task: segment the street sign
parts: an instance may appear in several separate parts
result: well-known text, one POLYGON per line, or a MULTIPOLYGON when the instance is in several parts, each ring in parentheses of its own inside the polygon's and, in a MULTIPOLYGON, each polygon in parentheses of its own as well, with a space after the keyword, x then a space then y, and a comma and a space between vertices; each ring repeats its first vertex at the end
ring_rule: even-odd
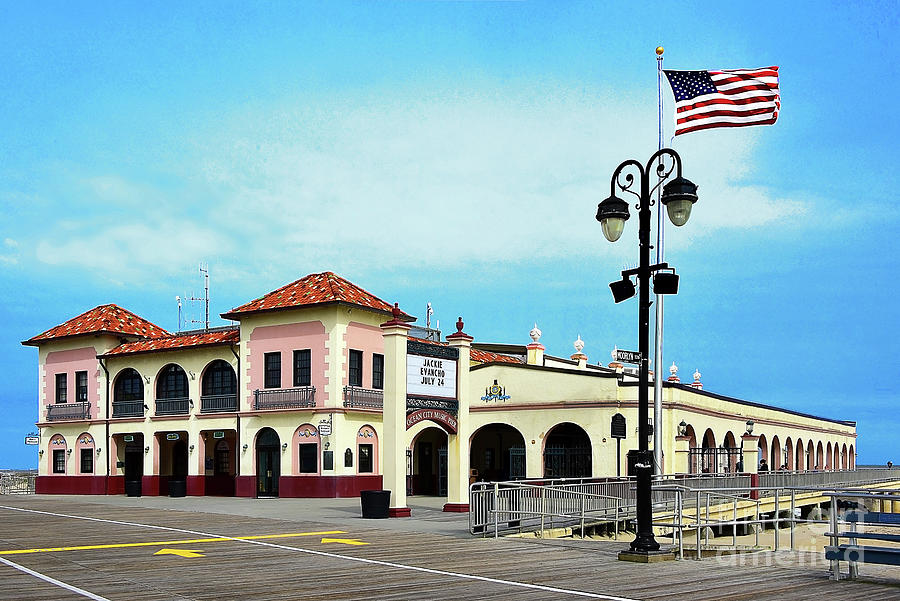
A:
POLYGON ((328 436, 332 434, 332 423, 320 423, 318 427, 319 434, 322 436, 328 436))
POLYGON ((620 362, 634 364, 640 364, 641 360, 641 354, 638 352, 616 349, 616 360, 620 362))
POLYGON ((39 436, 34 436, 30 435, 25 437, 25 445, 39 445, 40 441, 39 436))
POLYGON ((179 434, 177 433, 167 433, 166 438, 166 440, 172 441, 175 440, 179 440, 179 434))

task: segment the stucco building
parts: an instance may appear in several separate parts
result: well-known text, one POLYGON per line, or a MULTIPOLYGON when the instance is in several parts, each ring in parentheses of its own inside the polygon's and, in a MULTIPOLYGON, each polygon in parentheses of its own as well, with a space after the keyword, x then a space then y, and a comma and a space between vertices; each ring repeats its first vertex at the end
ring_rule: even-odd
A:
MULTIPOLYGON (((637 374, 620 364, 589 365, 580 337, 570 358, 547 356, 536 325, 529 344, 480 344, 464 332, 463 320, 445 340, 435 330, 414 326, 414 318, 338 275, 327 272, 309 275, 223 314, 238 325, 173 334, 116 305, 98 306, 22 343, 38 348, 40 461, 37 492, 91 494, 165 494, 318 497, 357 496, 361 490, 390 488, 394 515, 403 515, 406 493, 446 496, 448 510, 463 510, 467 503, 467 485, 471 480, 626 475, 628 449, 637 448, 637 374)), ((775 470, 851 469, 855 466, 856 422, 808 415, 703 390, 698 372, 691 383, 682 384, 673 368, 663 387, 663 473, 755 471, 761 457, 775 470)))

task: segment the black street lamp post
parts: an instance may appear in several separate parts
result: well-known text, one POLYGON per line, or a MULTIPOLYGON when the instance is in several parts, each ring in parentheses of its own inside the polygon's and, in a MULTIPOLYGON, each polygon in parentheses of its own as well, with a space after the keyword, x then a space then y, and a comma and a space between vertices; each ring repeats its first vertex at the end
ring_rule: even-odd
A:
POLYGON ((638 197, 640 265, 637 269, 623 270, 622 280, 609 284, 617 303, 635 295, 635 288, 630 278, 636 274, 639 291, 639 350, 640 356, 638 409, 639 443, 635 466, 637 483, 637 531, 635 540, 631 544, 631 553, 650 554, 659 551, 660 546, 653 536, 652 521, 652 495, 653 453, 649 449, 649 334, 650 280, 652 274, 655 294, 677 294, 678 277, 666 263, 650 265, 651 206, 656 203, 650 196, 664 183, 661 199, 673 224, 680 227, 688 220, 692 206, 697 200, 697 186, 682 176, 681 158, 673 149, 664 148, 653 154, 645 166, 633 159, 626 160, 617 167, 611 179, 611 196, 599 204, 596 218, 600 222, 605 237, 611 242, 618 241, 629 215, 628 203, 616 196, 616 188, 638 197), (640 191, 634 191, 635 178, 633 173, 623 173, 629 166, 638 172, 640 191), (650 171, 655 164, 656 183, 651 187, 650 171), (674 171, 676 177, 665 184, 674 171))

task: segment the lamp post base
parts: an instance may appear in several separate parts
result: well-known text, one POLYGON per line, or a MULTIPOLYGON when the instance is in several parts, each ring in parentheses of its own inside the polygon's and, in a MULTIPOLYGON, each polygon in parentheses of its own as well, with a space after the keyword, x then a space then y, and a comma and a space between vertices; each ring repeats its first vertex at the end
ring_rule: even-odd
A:
POLYGON ((635 551, 630 549, 622 551, 618 554, 618 560, 639 563, 656 563, 665 561, 676 560, 675 550, 671 549, 666 550, 662 549, 654 551, 635 551))

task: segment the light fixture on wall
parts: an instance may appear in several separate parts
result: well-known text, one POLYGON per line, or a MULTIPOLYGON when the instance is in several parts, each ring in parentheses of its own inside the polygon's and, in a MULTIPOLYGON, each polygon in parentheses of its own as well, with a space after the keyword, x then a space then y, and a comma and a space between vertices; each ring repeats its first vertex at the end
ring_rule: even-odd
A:
POLYGON ((283 443, 282 446, 282 452, 284 452, 287 448, 287 443, 283 443))
POLYGON ((145 453, 149 453, 150 448, 149 446, 145 446, 144 451, 145 453))
POLYGON ((72 449, 67 449, 67 451, 66 452, 69 457, 72 453, 72 449))
POLYGON ((330 442, 325 441, 324 448, 326 450, 328 450, 330 446, 330 442))
POLYGON ((684 421, 686 420, 682 420, 678 425, 678 431, 680 436, 686 436, 687 434, 687 430, 688 424, 684 421))
POLYGON ((248 444, 245 443, 242 448, 242 449, 245 453, 248 449, 248 444))
POLYGON ((44 450, 42 449, 41 448, 38 452, 40 458, 44 454, 44 450))
POLYGON ((751 420, 747 420, 746 425, 746 434, 748 435, 752 435, 754 426, 754 422, 751 418, 751 420))
POLYGON ((195 445, 191 444, 189 447, 189 453, 192 453, 194 451, 195 445))
POLYGON ((96 453, 98 457, 101 453, 102 448, 97 447, 96 449, 96 453))

